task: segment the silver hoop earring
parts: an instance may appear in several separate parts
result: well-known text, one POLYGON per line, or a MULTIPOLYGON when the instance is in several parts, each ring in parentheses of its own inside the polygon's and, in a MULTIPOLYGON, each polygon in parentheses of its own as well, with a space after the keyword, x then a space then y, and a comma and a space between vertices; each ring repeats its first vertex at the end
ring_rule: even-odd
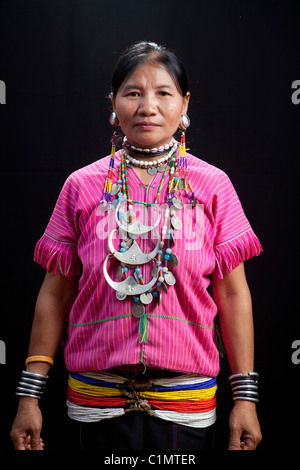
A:
POLYGON ((190 120, 188 116, 188 115, 185 114, 181 116, 181 125, 184 130, 188 128, 190 125, 190 120))
POLYGON ((118 118, 116 112, 112 112, 109 118, 109 121, 112 126, 117 127, 119 123, 118 118))

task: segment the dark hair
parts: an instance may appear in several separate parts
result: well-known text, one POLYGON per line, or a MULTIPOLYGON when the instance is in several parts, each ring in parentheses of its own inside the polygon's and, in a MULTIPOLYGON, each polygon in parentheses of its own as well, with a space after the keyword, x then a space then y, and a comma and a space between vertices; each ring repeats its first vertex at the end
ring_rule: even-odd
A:
POLYGON ((115 97, 120 87, 128 75, 138 66, 146 62, 156 64, 160 64, 165 67, 172 77, 180 93, 184 96, 188 93, 188 81, 186 72, 183 64, 179 57, 171 50, 164 46, 158 45, 153 42, 141 41, 128 47, 121 55, 115 65, 112 78, 112 92, 115 97))

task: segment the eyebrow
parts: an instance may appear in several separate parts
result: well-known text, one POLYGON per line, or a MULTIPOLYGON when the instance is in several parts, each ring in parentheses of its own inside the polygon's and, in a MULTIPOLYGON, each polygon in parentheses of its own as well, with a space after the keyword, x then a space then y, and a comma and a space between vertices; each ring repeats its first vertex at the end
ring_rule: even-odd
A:
MULTIPOLYGON (((129 84, 124 86, 123 91, 130 91, 128 90, 132 89, 142 90, 142 87, 133 84, 129 84)), ((156 87, 154 88, 158 89, 165 88, 169 89, 173 89, 174 88, 172 85, 164 84, 163 84, 156 87)))

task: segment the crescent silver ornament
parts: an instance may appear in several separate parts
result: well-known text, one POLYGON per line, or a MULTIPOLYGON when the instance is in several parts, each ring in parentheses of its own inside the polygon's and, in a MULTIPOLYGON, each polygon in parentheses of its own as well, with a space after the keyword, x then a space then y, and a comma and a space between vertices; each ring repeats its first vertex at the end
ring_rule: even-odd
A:
POLYGON ((123 253, 116 251, 113 245, 112 238, 114 232, 117 232, 117 229, 114 229, 110 234, 108 240, 109 250, 120 262, 131 265, 137 265, 144 264, 148 262, 157 255, 160 245, 160 236, 157 240, 156 248, 149 254, 144 253, 140 250, 139 246, 134 239, 131 246, 128 250, 123 253))
POLYGON ((121 200, 118 205, 116 209, 116 221, 118 225, 122 230, 126 230, 129 233, 135 235, 140 235, 148 232, 152 230, 157 227, 160 221, 161 215, 161 211, 158 205, 154 205, 151 207, 156 209, 158 213, 158 215, 157 219, 153 225, 149 226, 145 225, 141 222, 136 219, 132 222, 131 223, 127 223, 123 218, 121 223, 118 217, 118 212, 119 212, 122 204, 127 203, 127 200, 121 200))
POLYGON ((124 281, 120 282, 116 282, 112 280, 108 274, 107 270, 107 266, 108 258, 112 256, 109 254, 105 259, 103 266, 103 273, 106 280, 109 285, 115 290, 121 294, 132 295, 139 295, 146 292, 153 287, 157 279, 155 276, 149 283, 144 285, 137 282, 131 275, 127 277, 124 281))

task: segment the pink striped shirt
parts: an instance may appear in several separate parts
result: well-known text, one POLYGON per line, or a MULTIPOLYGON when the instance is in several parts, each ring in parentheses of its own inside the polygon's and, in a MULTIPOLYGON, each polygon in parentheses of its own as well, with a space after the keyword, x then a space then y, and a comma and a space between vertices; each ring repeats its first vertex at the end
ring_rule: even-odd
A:
MULTIPOLYGON (((219 371, 219 356, 215 340, 214 321, 218 308, 207 290, 211 275, 216 268, 222 278, 221 266, 224 262, 228 273, 241 262, 261 252, 261 245, 244 214, 241 204, 230 180, 224 172, 188 153, 187 158, 190 178, 196 199, 201 204, 194 210, 188 203, 180 213, 183 224, 182 230, 174 232, 175 244, 172 251, 180 258, 178 266, 170 269, 176 277, 176 285, 168 287, 168 294, 163 293, 160 304, 154 299, 152 303, 146 306, 148 332, 146 341, 140 343, 139 320, 131 314, 133 300, 131 296, 122 301, 116 299, 116 291, 109 286, 103 275, 103 264, 108 252, 108 235, 117 227, 114 211, 104 212, 99 208, 108 168, 110 157, 106 157, 72 173, 65 182, 46 230, 36 246, 34 259, 49 271, 55 261, 65 276, 80 275, 78 294, 70 313, 64 352, 66 366, 69 371, 98 371, 128 365, 139 365, 143 360, 147 367, 164 369, 215 377, 219 371)), ((163 173, 157 173, 146 188, 133 169, 128 168, 131 199, 139 201, 154 202, 163 173)), ((145 238, 138 240, 141 250, 152 251, 156 243, 156 238, 145 238)), ((164 180, 159 203, 166 201, 169 179, 168 175, 164 180)), ((110 277, 115 280, 114 273, 119 262, 112 257, 108 261, 110 277)), ((152 263, 143 266, 146 284, 152 279, 152 263)), ((115 156, 116 181, 120 160, 120 151, 115 156)), ((118 251, 118 241, 113 239, 114 245, 118 251)))

